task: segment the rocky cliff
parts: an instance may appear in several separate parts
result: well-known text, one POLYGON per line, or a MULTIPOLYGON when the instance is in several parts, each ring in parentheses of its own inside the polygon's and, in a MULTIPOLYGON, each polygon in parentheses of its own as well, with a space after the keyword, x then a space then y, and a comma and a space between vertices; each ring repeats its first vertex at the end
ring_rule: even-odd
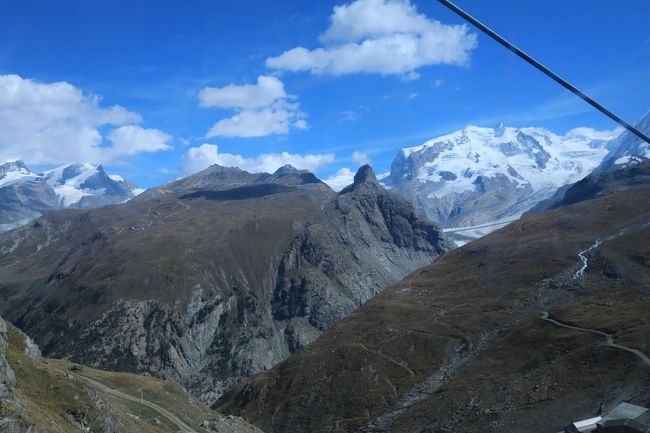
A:
POLYGON ((177 380, 208 402, 243 378, 268 369, 315 339, 320 333, 385 288, 416 268, 431 262, 452 247, 436 226, 420 217, 409 203, 378 185, 370 167, 361 168, 352 186, 337 194, 310 173, 285 166, 273 174, 251 174, 235 169, 212 167, 201 173, 150 191, 126 204, 88 211, 65 210, 49 214, 29 226, 0 237, 0 293, 2 313, 33 336, 47 354, 109 369, 150 373, 177 380))
POLYGON ((8 344, 7 339, 7 327, 1 317, 0 320, 0 399, 9 397, 15 384, 15 375, 7 359, 6 353, 8 344))

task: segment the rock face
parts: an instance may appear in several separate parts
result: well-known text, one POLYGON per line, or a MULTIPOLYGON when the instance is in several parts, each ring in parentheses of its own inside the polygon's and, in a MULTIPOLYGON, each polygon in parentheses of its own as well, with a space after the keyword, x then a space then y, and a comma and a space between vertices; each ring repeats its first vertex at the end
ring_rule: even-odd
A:
POLYGON ((7 398, 11 395, 11 392, 15 384, 15 375, 6 357, 7 343, 7 327, 0 316, 0 399, 7 398))
POLYGON ((34 173, 21 161, 12 161, 0 165, 0 233, 19 227, 48 212, 65 207, 84 208, 95 208, 111 204, 121 203, 132 198, 142 191, 116 175, 107 175, 101 166, 95 166, 88 164, 72 164, 42 173, 34 173))
POLYGON ((81 363, 116 370, 144 372, 175 379, 206 401, 213 401, 229 386, 258 372, 268 369, 315 339, 323 331, 382 290, 416 268, 426 265, 454 246, 443 238, 438 227, 420 217, 407 201, 378 185, 370 167, 361 167, 354 184, 337 194, 310 173, 285 167, 272 174, 251 174, 239 170, 214 166, 198 174, 149 191, 123 205, 88 211, 67 210, 50 213, 29 226, 0 236, 0 311, 32 336, 48 356, 67 357, 81 363))
POLYGON ((601 405, 606 411, 628 399, 642 406, 649 406, 650 304, 650 187, 650 161, 600 179, 603 194, 582 194, 569 204, 522 219, 450 253, 385 290, 344 319, 336 323, 308 347, 271 369, 232 388, 212 408, 243 417, 269 433, 314 432, 441 432, 472 433, 502 431, 540 433, 559 430, 575 420, 594 417, 601 405))
POLYGON ((573 129, 562 137, 540 128, 513 128, 499 124, 494 129, 469 126, 460 131, 430 140, 420 146, 401 150, 392 163, 390 175, 382 180, 384 184, 407 197, 432 220, 447 228, 473 226, 516 218, 539 202, 550 197, 558 188, 581 179, 599 165, 607 153, 608 141, 615 137, 615 133, 603 133, 584 128, 573 129))

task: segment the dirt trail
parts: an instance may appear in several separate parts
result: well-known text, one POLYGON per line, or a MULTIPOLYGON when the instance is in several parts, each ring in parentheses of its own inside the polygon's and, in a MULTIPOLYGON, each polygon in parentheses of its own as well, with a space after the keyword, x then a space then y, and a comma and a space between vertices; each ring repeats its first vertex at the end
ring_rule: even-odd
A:
POLYGON ((85 376, 78 376, 100 389, 102 391, 108 394, 144 405, 156 411, 168 419, 184 432, 191 433, 198 433, 190 427, 176 416, 165 409, 156 404, 143 399, 138 398, 109 387, 97 381, 85 376))
POLYGON ((639 350, 631 348, 614 343, 614 336, 615 335, 594 329, 584 328, 566 324, 554 319, 550 318, 548 312, 544 312, 540 318, 557 326, 569 329, 596 334, 606 338, 607 345, 633 354, 639 358, 646 366, 650 366, 650 358, 644 353, 639 350))

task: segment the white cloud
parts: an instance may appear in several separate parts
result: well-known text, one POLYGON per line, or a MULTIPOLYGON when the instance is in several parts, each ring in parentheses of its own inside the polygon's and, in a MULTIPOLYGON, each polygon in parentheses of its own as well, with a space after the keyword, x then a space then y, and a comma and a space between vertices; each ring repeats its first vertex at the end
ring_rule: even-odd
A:
POLYGON ((370 160, 367 153, 360 152, 356 151, 354 151, 351 156, 352 161, 356 163, 361 166, 367 164, 371 161, 370 160))
POLYGON ((199 92, 199 102, 201 107, 214 107, 235 109, 239 112, 231 117, 219 121, 212 126, 206 135, 209 138, 220 136, 225 137, 260 137, 275 134, 286 134, 292 129, 307 129, 306 115, 300 109, 295 96, 286 94, 283 83, 275 77, 269 76, 259 76, 255 85, 240 85, 230 84, 221 88, 206 87, 199 92))
POLYGON ((221 88, 207 87, 201 90, 199 94, 200 107, 214 107, 244 109, 252 109, 269 106, 278 99, 283 99, 287 98, 283 83, 275 77, 271 76, 258 76, 256 85, 237 85, 231 84, 221 88))
POLYGON ((406 79, 416 79, 420 76, 414 70, 424 66, 440 64, 466 65, 477 42, 476 34, 470 33, 467 25, 446 25, 417 12, 416 7, 407 0, 356 0, 349 4, 334 7, 329 28, 319 37, 324 46, 311 50, 301 47, 291 49, 276 57, 267 58, 266 63, 269 68, 293 71, 308 71, 318 74, 340 75, 357 73, 400 74, 406 79))
POLYGON ((146 129, 136 125, 127 125, 112 130, 108 135, 109 140, 113 143, 111 150, 117 155, 133 155, 139 153, 146 152, 151 153, 159 151, 173 149, 166 143, 172 139, 171 136, 157 129, 146 129))
POLYGON ((605 130, 601 131, 588 127, 580 127, 572 129, 565 134, 565 138, 578 138, 585 137, 592 140, 597 140, 608 141, 612 140, 620 135, 625 129, 622 127, 617 127, 612 130, 605 130))
POLYGON ((315 172, 330 164, 334 161, 335 155, 330 153, 322 154, 293 154, 286 152, 261 154, 257 156, 248 158, 240 155, 227 153, 219 153, 217 144, 203 144, 198 147, 190 148, 182 158, 182 170, 184 175, 189 175, 202 170, 214 164, 230 167, 237 167, 243 170, 254 173, 263 172, 271 173, 283 166, 288 164, 298 169, 304 169, 315 172))
POLYGON ((219 136, 226 137, 260 137, 273 134, 287 134, 291 128, 298 129, 307 129, 308 125, 304 118, 305 114, 300 111, 298 103, 290 103, 284 100, 280 100, 270 106, 257 110, 244 110, 229 118, 218 121, 207 133, 208 138, 219 136))
POLYGON ((336 191, 340 191, 345 187, 353 183, 355 173, 346 167, 339 169, 336 173, 329 177, 322 180, 326 183, 333 189, 336 191))
MULTIPOLYGON (((155 130, 147 130, 135 125, 141 121, 141 116, 118 105, 106 108, 101 106, 101 97, 89 94, 84 94, 82 90, 66 82, 43 83, 13 75, 0 75, 0 160, 22 159, 31 164, 56 164, 76 161, 97 163, 110 161, 118 157, 136 154, 142 151, 153 151, 171 148, 167 145, 161 146, 160 140, 154 143, 150 140, 133 142, 128 141, 129 137, 139 139, 155 130), (100 128, 119 127, 108 133, 116 138, 111 146, 106 144, 100 128), (126 134, 130 131, 139 133, 126 134)), ((158 139, 163 138, 167 141, 172 138, 157 130, 158 139)))

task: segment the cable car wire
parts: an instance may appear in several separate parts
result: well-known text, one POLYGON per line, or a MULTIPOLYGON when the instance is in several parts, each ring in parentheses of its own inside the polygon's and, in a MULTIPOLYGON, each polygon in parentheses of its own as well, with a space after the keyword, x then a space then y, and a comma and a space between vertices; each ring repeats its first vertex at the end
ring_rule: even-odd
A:
POLYGON ((650 137, 612 112, 577 88, 553 72, 548 68, 532 57, 501 36, 484 24, 448 0, 437 0, 442 4, 478 28, 493 39, 518 56, 573 93, 635 135, 650 144, 650 137))

